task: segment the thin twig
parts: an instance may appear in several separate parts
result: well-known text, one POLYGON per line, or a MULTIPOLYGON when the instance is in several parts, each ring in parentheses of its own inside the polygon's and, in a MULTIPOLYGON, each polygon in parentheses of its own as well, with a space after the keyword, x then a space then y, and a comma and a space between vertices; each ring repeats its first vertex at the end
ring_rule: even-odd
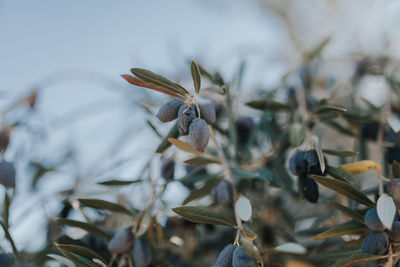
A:
MULTIPOLYGON (((233 181, 233 180, 231 172, 230 167, 226 159, 221 147, 218 142, 214 129, 210 124, 209 126, 210 134, 212 139, 215 144, 217 150, 218 156, 220 160, 225 173, 226 180, 228 180, 232 185, 234 196, 234 200, 236 201, 238 197, 233 181)), ((233 210, 235 215, 236 223, 239 229, 238 230, 242 229, 242 222, 236 210, 236 208, 234 204, 233 206, 233 210)))

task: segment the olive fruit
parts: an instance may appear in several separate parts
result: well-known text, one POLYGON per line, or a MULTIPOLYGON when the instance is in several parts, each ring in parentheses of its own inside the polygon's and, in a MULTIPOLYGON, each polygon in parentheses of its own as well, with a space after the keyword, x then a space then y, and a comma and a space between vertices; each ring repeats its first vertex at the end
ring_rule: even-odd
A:
POLYGON ((4 185, 6 187, 15 187, 15 185, 16 171, 13 163, 3 160, 0 163, 0 184, 4 185))
POLYGON ((232 266, 235 267, 249 267, 256 266, 255 262, 254 261, 244 250, 241 246, 239 246, 235 248, 233 255, 232 262, 232 266))
POLYGON ((182 105, 181 105, 178 111, 178 130, 180 135, 185 136, 183 135, 188 135, 189 131, 189 127, 192 121, 196 116, 196 113, 194 107, 192 106, 188 108, 188 105, 186 104, 182 105))
POLYGON ((15 262, 13 256, 9 254, 4 253, 0 253, 0 266, 3 267, 11 267, 15 266, 15 262))
POLYGON ((171 158, 164 158, 162 162, 161 171, 161 175, 164 179, 168 180, 172 180, 174 178, 175 164, 174 160, 171 158))
POLYGON ((254 122, 252 118, 250 117, 241 117, 237 119, 236 124, 237 129, 237 133, 239 144, 244 145, 248 142, 249 138, 254 127, 254 122))
POLYGON ((108 244, 108 248, 110 252, 115 253, 123 253, 129 250, 133 243, 135 238, 130 228, 119 231, 115 234, 114 235, 111 239, 108 244))
POLYGON ((305 173, 307 169, 307 165, 305 160, 304 159, 305 152, 300 150, 297 150, 291 157, 289 161, 289 168, 293 175, 301 175, 305 173))
POLYGON ((366 253, 376 255, 382 255, 386 253, 388 248, 389 242, 389 238, 387 233, 385 232, 371 232, 364 240, 362 243, 361 249, 362 253, 366 253))
MULTIPOLYGON (((208 125, 209 124, 214 124, 216 120, 216 112, 213 104, 212 103, 209 103, 205 104, 199 104, 200 113, 200 117, 206 121, 208 125)), ((197 110, 196 111, 197 113, 197 110)))
POLYGON ((231 183, 228 180, 224 179, 220 181, 215 188, 215 198, 217 203, 226 204, 232 203, 233 199, 233 187, 231 183))
POLYGON ((234 251, 236 247, 234 245, 230 244, 229 243, 219 254, 217 260, 215 264, 215 267, 231 267, 232 265, 232 260, 234 251))
POLYGON ((162 122, 168 122, 173 120, 177 118, 178 116, 178 112, 180 107, 185 104, 184 101, 178 98, 171 100, 161 106, 156 116, 162 122))
POLYGON ((319 192, 318 186, 316 182, 312 179, 307 177, 302 181, 302 191, 303 197, 312 203, 316 203, 318 202, 319 192))
POLYGON ((388 184, 387 189, 389 193, 392 197, 397 208, 398 210, 400 207, 400 179, 398 178, 393 178, 388 184))
POLYGON ((384 231, 385 229, 385 227, 381 222, 378 216, 376 208, 372 208, 368 210, 364 216, 364 221, 366 226, 372 230, 375 231, 384 231))
POLYGON ((400 241, 400 221, 395 221, 397 222, 394 222, 390 231, 388 231, 389 239, 393 241, 398 242, 400 241))
POLYGON ((310 174, 323 175, 323 174, 321 170, 320 164, 317 153, 315 149, 312 149, 304 153, 304 160, 306 161, 307 167, 307 173, 310 174))
POLYGON ((190 141, 193 147, 197 150, 201 152, 204 152, 209 140, 210 134, 207 123, 203 120, 204 119, 194 118, 190 125, 189 134, 190 141))
POLYGON ((145 239, 141 238, 136 238, 132 249, 132 253, 131 253, 134 263, 136 267, 145 267, 149 265, 151 261, 152 258, 151 249, 149 245, 145 239))

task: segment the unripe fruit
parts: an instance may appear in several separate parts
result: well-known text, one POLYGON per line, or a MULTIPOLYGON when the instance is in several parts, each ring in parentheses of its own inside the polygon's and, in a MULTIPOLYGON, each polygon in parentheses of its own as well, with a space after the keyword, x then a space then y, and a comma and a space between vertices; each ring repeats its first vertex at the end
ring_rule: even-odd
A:
POLYGON ((3 267, 13 267, 15 266, 15 262, 13 256, 9 254, 4 253, 0 253, 0 266, 3 267))
POLYGON ((172 180, 174 177, 175 163, 173 159, 169 158, 164 158, 162 163, 161 170, 161 175, 164 179, 168 180, 172 180))
POLYGON ((192 121, 196 116, 196 114, 195 110, 193 106, 189 108, 188 108, 187 104, 183 104, 185 105, 180 106, 178 113, 178 128, 179 134, 183 136, 188 134, 189 132, 189 127, 192 121))
POLYGON ((397 242, 399 242, 400 240, 400 223, 399 221, 395 221, 392 226, 392 228, 388 233, 390 240, 397 242))
POLYGON ((215 264, 215 267, 231 267, 232 265, 233 254, 236 247, 234 245, 230 244, 229 243, 219 254, 217 260, 215 264))
POLYGON ((232 262, 232 266, 235 267, 245 267, 256 266, 255 262, 254 261, 244 250, 241 246, 239 246, 235 248, 233 255, 232 262))
POLYGON ((314 180, 307 177, 307 178, 303 180, 302 189, 303 197, 312 203, 316 203, 318 202, 319 192, 318 186, 316 182, 314 180))
POLYGON ((291 157, 289 161, 289 168, 293 175, 301 175, 305 173, 307 169, 307 165, 305 159, 304 161, 305 152, 303 151, 297 150, 291 157))
POLYGON ((376 255, 382 255, 386 253, 388 248, 389 242, 389 238, 387 233, 385 232, 371 232, 364 240, 362 244, 361 249, 362 253, 366 253, 376 255))
POLYGON ((317 153, 315 149, 313 149, 306 152, 305 151, 304 158, 305 162, 306 160, 307 168, 307 173, 309 174, 324 175, 322 174, 320 164, 317 153))
POLYGON ((251 133, 254 127, 254 122, 252 118, 250 117, 240 117, 236 122, 237 132, 239 144, 244 145, 247 143, 251 133))
POLYGON ((15 183, 16 171, 13 163, 12 162, 8 162, 4 160, 0 162, 0 184, 4 185, 6 187, 15 187, 15 183))
POLYGON ((108 248, 110 252, 115 253, 123 253, 129 250, 133 243, 135 238, 131 230, 132 229, 125 229, 116 233, 109 242, 108 244, 108 248))
POLYGON ((213 104, 212 103, 209 103, 205 104, 199 104, 200 113, 200 117, 203 119, 208 123, 206 124, 214 124, 216 120, 216 112, 213 104))
POLYGON ((133 245, 132 254, 131 253, 135 266, 136 267, 145 267, 149 265, 151 261, 152 256, 150 247, 146 240, 145 240, 141 238, 136 238, 133 245))
POLYGON ((400 179, 398 178, 393 178, 388 184, 387 189, 389 193, 392 197, 396 206, 397 210, 398 209, 400 208, 400 179))
POLYGON ((368 210, 364 216, 364 221, 366 226, 372 230, 375 231, 384 231, 385 229, 385 227, 381 222, 378 216, 376 208, 372 208, 368 210))
POLYGON ((203 153, 208 143, 210 135, 207 123, 202 119, 196 118, 195 118, 190 125, 189 134, 190 142, 195 149, 203 153))
POLYGON ((184 103, 184 101, 178 98, 171 100, 161 106, 156 116, 162 122, 168 122, 173 120, 177 118, 179 109, 184 103))
POLYGON ((222 179, 217 185, 215 189, 215 198, 217 203, 226 204, 232 203, 233 199, 233 188, 231 183, 225 179, 222 179))

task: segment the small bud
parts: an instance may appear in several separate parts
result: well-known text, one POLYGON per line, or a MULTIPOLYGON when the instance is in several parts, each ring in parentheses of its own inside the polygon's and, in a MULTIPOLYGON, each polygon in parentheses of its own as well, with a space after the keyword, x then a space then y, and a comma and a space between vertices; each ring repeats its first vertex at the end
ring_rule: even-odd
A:
POLYGON ((215 189, 215 198, 218 204, 219 203, 224 204, 228 204, 232 203, 233 199, 233 188, 231 183, 225 179, 222 179, 217 185, 215 189))
POLYGON ((229 243, 219 254, 217 260, 215 264, 215 267, 231 267, 232 265, 233 254, 236 247, 234 245, 230 244, 229 243))
POLYGON ((400 240, 400 222, 398 221, 397 221, 393 223, 392 228, 388 233, 389 235, 390 240, 397 242, 399 242, 400 240))
POLYGON ((216 120, 216 112, 213 104, 212 103, 209 103, 205 104, 199 104, 200 113, 200 117, 203 119, 208 123, 206 124, 214 124, 216 120))
POLYGON ((130 228, 119 231, 115 234, 114 235, 110 241, 109 240, 108 247, 109 251, 113 253, 123 253, 129 250, 133 243, 135 238, 130 228))
POLYGON ((0 184, 4 185, 6 187, 15 187, 15 185, 16 171, 13 163, 12 162, 8 162, 4 160, 0 162, 0 184))
POLYGON ((289 161, 289 168, 293 175, 301 175, 305 173, 307 168, 307 165, 305 159, 304 161, 305 152, 298 150, 291 156, 291 157, 289 161))
POLYGON ((366 226, 372 230, 375 231, 384 231, 385 229, 385 227, 381 222, 378 216, 376 208, 372 208, 368 210, 364 216, 364 221, 366 226))
POLYGON ((256 264, 252 258, 247 254, 241 246, 237 246, 239 247, 236 247, 233 254, 232 265, 234 267, 245 267, 256 266, 256 264))
POLYGON ((131 254, 134 262, 135 267, 145 267, 149 265, 151 261, 152 257, 151 249, 147 241, 142 238, 137 238, 134 242, 134 243, 131 254))
POLYGON ((174 177, 175 163, 173 159, 171 158, 164 158, 162 163, 161 170, 161 175, 164 179, 168 180, 172 180, 174 177))
POLYGON ((316 203, 318 202, 319 192, 317 183, 314 180, 307 177, 307 178, 303 180, 302 189, 303 197, 312 203, 316 203))
POLYGON ((208 143, 210 135, 207 123, 202 119, 196 118, 195 118, 190 125, 189 134, 190 141, 193 147, 197 150, 203 153, 208 143))
POLYGON ((388 184, 387 189, 389 193, 392 197, 396 206, 397 210, 398 209, 400 208, 400 179, 398 178, 393 178, 388 184))
POLYGON ((183 104, 184 106, 184 101, 178 98, 171 100, 161 106, 156 116, 157 116, 158 119, 163 122, 168 122, 173 120, 177 118, 179 109, 183 104))
POLYGON ((180 106, 178 113, 178 128, 179 134, 183 136, 189 134, 189 127, 192 121, 196 116, 196 114, 195 110, 193 106, 189 108, 188 108, 187 104, 183 104, 185 105, 180 106))
POLYGON ((248 142, 250 135, 254 127, 254 122, 252 118, 250 117, 240 117, 236 122, 237 132, 239 144, 244 145, 248 142))
POLYGON ((386 253, 388 248, 389 242, 389 238, 386 232, 371 232, 364 240, 362 244, 361 249, 362 253, 366 253, 376 255, 382 255, 386 253))

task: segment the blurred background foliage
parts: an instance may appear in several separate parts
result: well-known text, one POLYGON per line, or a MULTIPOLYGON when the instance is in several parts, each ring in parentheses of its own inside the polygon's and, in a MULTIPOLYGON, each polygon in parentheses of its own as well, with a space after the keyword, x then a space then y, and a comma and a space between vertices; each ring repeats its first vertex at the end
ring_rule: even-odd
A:
MULTIPOLYGON (((157 2, 141 5, 135 1, 124 13, 99 3, 99 9, 82 6, 80 23, 89 27, 80 34, 94 39, 99 34, 118 41, 106 43, 111 48, 133 51, 122 55, 125 63, 118 65, 116 56, 104 57, 95 43, 73 42, 79 35, 71 35, 77 27, 72 22, 61 25, 70 41, 62 43, 61 28, 36 29, 37 38, 18 28, 4 28, 9 37, 0 48, 6 75, 2 78, 0 149, 3 161, 13 162, 16 170, 15 184, 8 185, 5 178, 0 192, 2 221, 0 261, 27 266, 57 266, 67 258, 86 266, 102 266, 87 259, 95 258, 111 266, 212 266, 225 245, 234 243, 237 232, 233 227, 191 222, 170 210, 179 206, 203 206, 232 218, 232 205, 218 201, 217 185, 226 174, 216 145, 210 140, 206 156, 184 152, 166 140, 179 137, 174 121, 163 125, 155 116, 160 105, 170 99, 166 95, 131 86, 118 76, 129 71, 130 67, 145 67, 187 88, 193 88, 189 68, 192 57, 201 66, 202 82, 201 97, 215 104, 218 119, 214 126, 219 144, 227 160, 237 193, 249 199, 252 206, 252 217, 245 225, 244 238, 253 242, 265 266, 330 266, 340 259, 360 252, 361 242, 368 232, 365 226, 359 224, 356 232, 345 232, 330 239, 313 239, 316 235, 352 219, 339 204, 364 214, 367 207, 320 185, 317 205, 306 200, 297 177, 289 171, 289 159, 296 149, 306 150, 319 145, 329 167, 328 177, 347 179, 374 202, 379 195, 379 184, 382 179, 374 169, 352 176, 334 173, 340 165, 366 159, 375 161, 381 168, 384 178, 395 178, 394 163, 399 157, 398 117, 400 110, 399 37, 397 30, 400 23, 397 13, 400 7, 396 1, 324 1, 260 0, 197 4, 178 1, 168 4, 157 2), (133 247, 126 253, 110 253, 109 248, 110 239, 115 233, 130 228, 135 234, 133 247), (30 50, 29 44, 35 47, 48 37, 54 51, 30 50), (119 15, 136 18, 132 26, 110 21, 119 15), (45 62, 51 59, 55 72, 35 67, 34 62, 45 62), (93 27, 104 12, 111 28, 93 27), (61 52, 69 70, 54 67, 62 63, 56 56, 61 52), (93 62, 93 66, 84 65, 70 64, 84 60, 93 62), (298 245, 285 250, 276 248, 286 243, 298 245), (146 26, 147 17, 152 11, 157 17, 146 26), (170 10, 173 15, 179 19, 164 13, 163 9, 170 10), (13 36, 19 30, 26 37, 13 36), (96 68, 109 62, 109 68, 96 68), (16 44, 29 46, 10 49, 16 44), (173 34, 168 40, 166 31, 173 34), (248 20, 253 15, 258 19, 248 20)), ((74 4, 63 10, 51 8, 45 2, 45 19, 39 21, 48 26, 56 14, 73 15, 74 4)), ((5 10, 18 10, 19 6, 3 0, 0 6, 5 10)), ((41 5, 26 4, 20 11, 30 13, 41 5)), ((8 14, 0 13, 0 25, 6 25, 8 14)))

